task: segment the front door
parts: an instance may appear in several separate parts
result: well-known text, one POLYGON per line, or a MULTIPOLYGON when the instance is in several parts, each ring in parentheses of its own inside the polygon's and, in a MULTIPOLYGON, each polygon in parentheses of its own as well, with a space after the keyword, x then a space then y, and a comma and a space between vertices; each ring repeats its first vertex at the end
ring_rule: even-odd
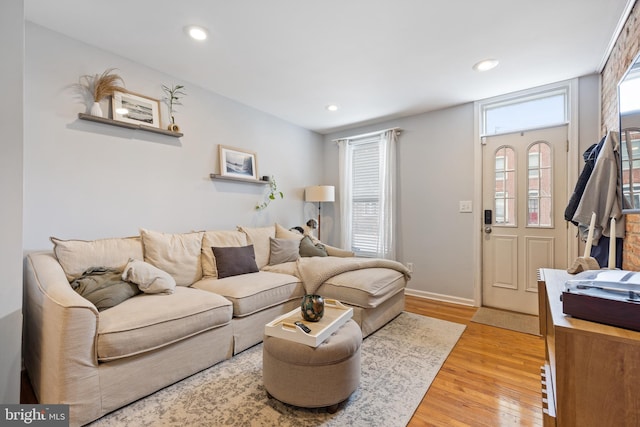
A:
POLYGON ((567 125, 557 127, 486 137, 483 144, 483 210, 484 216, 482 254, 482 305, 536 315, 538 311, 537 288, 537 269, 542 268, 567 268, 567 226, 563 216, 567 201, 567 125))

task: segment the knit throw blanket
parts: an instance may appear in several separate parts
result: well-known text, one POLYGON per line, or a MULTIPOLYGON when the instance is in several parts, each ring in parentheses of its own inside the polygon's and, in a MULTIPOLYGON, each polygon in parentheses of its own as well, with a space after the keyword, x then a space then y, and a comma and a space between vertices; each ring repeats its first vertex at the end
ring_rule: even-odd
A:
POLYGON ((409 271, 404 265, 399 262, 391 260, 348 257, 344 258, 336 257, 302 257, 297 260, 296 265, 298 276, 302 281, 306 291, 309 295, 315 293, 319 286, 327 280, 335 276, 346 272, 370 268, 386 268, 393 269, 402 273, 408 281, 411 276, 409 271))

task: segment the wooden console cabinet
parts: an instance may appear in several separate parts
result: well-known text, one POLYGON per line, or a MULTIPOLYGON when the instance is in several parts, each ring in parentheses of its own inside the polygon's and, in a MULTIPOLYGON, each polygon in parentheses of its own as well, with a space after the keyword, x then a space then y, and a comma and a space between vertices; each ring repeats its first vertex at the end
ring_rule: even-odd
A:
POLYGON ((574 318, 563 314, 561 296, 565 281, 572 277, 565 270, 540 269, 538 283, 539 295, 540 331, 545 340, 546 360, 541 370, 544 426, 602 427, 607 426, 640 426, 640 333, 629 330, 574 318))

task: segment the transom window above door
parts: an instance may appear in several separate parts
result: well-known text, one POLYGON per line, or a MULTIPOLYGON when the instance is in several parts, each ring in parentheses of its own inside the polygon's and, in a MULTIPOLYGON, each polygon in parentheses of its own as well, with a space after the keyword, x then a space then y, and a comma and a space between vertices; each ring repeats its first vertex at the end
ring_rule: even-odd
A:
POLYGON ((481 112, 482 124, 481 134, 485 136, 503 134, 521 130, 541 128, 567 123, 568 119, 568 108, 567 103, 568 93, 566 88, 562 88, 501 102, 484 105, 481 112))

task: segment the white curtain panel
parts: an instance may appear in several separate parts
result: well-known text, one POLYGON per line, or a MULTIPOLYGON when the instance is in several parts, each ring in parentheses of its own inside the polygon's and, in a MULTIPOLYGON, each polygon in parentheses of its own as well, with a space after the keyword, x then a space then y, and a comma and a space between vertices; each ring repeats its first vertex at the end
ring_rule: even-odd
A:
POLYGON ((351 222, 352 214, 352 190, 351 186, 352 178, 352 171, 351 166, 352 162, 352 158, 348 140, 338 140, 339 153, 340 205, 341 241, 341 247, 348 250, 352 249, 352 226, 351 222))
POLYGON ((380 229, 378 234, 377 257, 388 259, 395 259, 396 255, 395 234, 395 225, 396 219, 395 215, 396 197, 396 147, 399 133, 395 130, 388 130, 382 135, 381 146, 380 166, 381 188, 380 200, 381 210, 381 216, 379 225, 380 229))

